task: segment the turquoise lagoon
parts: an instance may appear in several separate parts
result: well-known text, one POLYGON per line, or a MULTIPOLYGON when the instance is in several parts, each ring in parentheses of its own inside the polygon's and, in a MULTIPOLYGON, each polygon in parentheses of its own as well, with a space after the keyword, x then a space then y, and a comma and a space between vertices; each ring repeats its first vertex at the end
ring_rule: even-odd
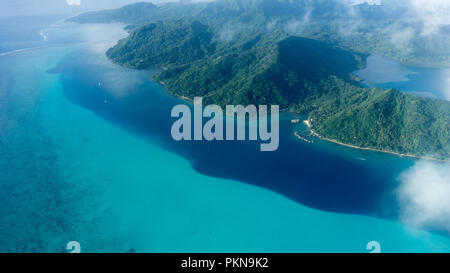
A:
MULTIPOLYGON (((313 145, 298 142, 292 134, 295 129, 289 122, 290 116, 284 117, 281 152, 273 155, 280 163, 276 166, 266 155, 259 160, 241 162, 241 170, 231 170, 229 154, 221 162, 219 152, 208 146, 184 147, 166 140, 169 105, 185 102, 167 95, 161 87, 149 81, 151 71, 139 72, 119 67, 109 62, 104 55, 105 50, 126 34, 119 25, 67 25, 51 28, 46 47, 0 56, 0 252, 65 252, 68 241, 79 241, 83 252, 368 252, 365 245, 370 241, 379 241, 383 252, 438 252, 450 250, 450 237, 405 226, 398 222, 398 207, 393 196, 398 175, 414 165, 416 161, 383 154, 357 151, 320 141, 313 145), (281 175, 264 180, 258 173, 260 164, 264 168, 289 172, 289 177, 281 175), (135 117, 140 107, 153 109, 143 117, 135 117), (294 158, 287 150, 302 151, 294 158), (140 125, 143 120, 149 122, 150 129, 140 125), (298 179, 298 185, 290 178, 294 173, 298 179), (205 164, 203 154, 213 161, 205 164), (295 188, 293 195, 289 194, 289 187, 295 188), (345 190, 337 191, 340 182, 345 190), (291 172, 283 167, 297 168, 291 172)), ((251 154, 252 144, 245 143, 238 147, 251 154)), ((238 162, 241 155, 237 154, 233 160, 238 162)), ((255 147, 253 157, 259 153, 255 147)))

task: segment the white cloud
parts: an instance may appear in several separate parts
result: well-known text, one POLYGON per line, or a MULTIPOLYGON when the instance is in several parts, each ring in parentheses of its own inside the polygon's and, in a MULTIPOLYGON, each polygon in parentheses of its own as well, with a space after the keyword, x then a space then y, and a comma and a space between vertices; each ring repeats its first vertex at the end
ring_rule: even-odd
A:
POLYGON ((366 3, 370 5, 380 5, 382 4, 382 0, 350 0, 350 1, 353 5, 357 5, 361 4, 366 3))
POLYGON ((301 19, 302 20, 292 20, 287 23, 284 27, 284 31, 289 34, 294 35, 300 35, 304 27, 305 26, 311 23, 311 15, 313 11, 311 8, 308 8, 303 15, 301 19))
POLYGON ((401 183, 397 191, 397 195, 401 211, 401 220, 406 224, 421 228, 426 228, 450 232, 450 163, 437 163, 424 161, 418 163, 411 168, 401 174, 399 179, 401 183))
POLYGON ((81 4, 81 0, 66 0, 67 4, 70 6, 80 6, 81 4))
POLYGON ((278 19, 272 19, 271 21, 266 24, 266 29, 269 31, 273 31, 277 25, 278 23, 278 19))
POLYGON ((425 35, 431 34, 437 32, 441 26, 446 25, 450 25, 450 0, 410 0, 411 10, 423 24, 422 34, 425 35))
POLYGON ((234 24, 231 26, 227 25, 223 28, 220 31, 218 35, 219 35, 219 40, 224 42, 228 42, 232 41, 239 32, 240 32, 247 27, 246 26, 242 24, 234 24))
POLYGON ((408 12, 406 18, 408 21, 420 23, 421 27, 421 31, 420 34, 424 36, 430 35, 438 33, 441 26, 450 25, 450 0, 347 0, 347 3, 354 5, 365 3, 372 5, 382 5, 386 4, 395 6, 399 4, 402 6, 406 6, 408 12))
POLYGON ((444 88, 445 88, 444 91, 446 93, 444 93, 446 100, 450 101, 450 69, 448 69, 446 70, 447 76, 447 82, 444 88))
POLYGON ((395 25, 396 24, 394 24, 389 27, 384 30, 384 31, 390 38, 392 44, 397 50, 399 55, 407 55, 412 52, 412 41, 415 36, 416 36, 416 32, 414 28, 410 27, 403 28, 395 25))

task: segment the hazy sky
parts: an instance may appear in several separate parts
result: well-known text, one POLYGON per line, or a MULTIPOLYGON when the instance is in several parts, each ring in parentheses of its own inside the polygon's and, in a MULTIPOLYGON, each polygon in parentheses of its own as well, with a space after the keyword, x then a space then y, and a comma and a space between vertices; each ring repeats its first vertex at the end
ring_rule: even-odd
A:
MULTIPOLYGON (((0 17, 46 14, 73 14, 88 10, 111 8, 116 8, 128 4, 138 2, 148 2, 159 3, 180 0, 0 0, 0 17)), ((442 25, 446 25, 450 24, 450 0, 341 0, 355 3, 366 2, 373 4, 382 3, 392 1, 405 1, 410 8, 412 19, 423 21, 424 27, 424 34, 433 33, 442 25)), ((212 0, 191 0, 192 2, 207 1, 212 0)))
POLYGON ((0 0, 0 17, 4 17, 28 15, 49 14, 71 14, 83 11, 96 9, 113 8, 136 2, 151 2, 155 3, 162 2, 166 0, 0 0))

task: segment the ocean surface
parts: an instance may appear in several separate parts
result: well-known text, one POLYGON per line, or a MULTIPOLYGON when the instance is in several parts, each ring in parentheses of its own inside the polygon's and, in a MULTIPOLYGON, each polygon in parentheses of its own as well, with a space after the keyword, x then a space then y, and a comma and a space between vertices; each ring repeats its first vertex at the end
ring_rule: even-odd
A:
POLYGON ((422 96, 436 98, 446 100, 450 100, 450 68, 444 68, 440 69, 436 68, 417 67, 404 65, 392 61, 385 57, 375 54, 368 57, 367 62, 367 66, 362 70, 355 73, 364 80, 363 83, 370 87, 393 88, 406 92, 413 93, 422 96))
MULTIPOLYGON (((174 142, 170 136, 171 119, 170 112, 174 105, 190 103, 168 95, 161 86, 149 80, 154 71, 134 71, 112 64, 103 53, 119 39, 127 35, 122 25, 81 25, 50 22, 41 18, 21 21, 23 28, 35 26, 42 19, 45 36, 22 47, 10 47, 0 57, 0 252, 65 252, 68 241, 79 241, 83 252, 368 252, 366 246, 369 241, 379 241, 383 252, 437 252, 450 250, 450 237, 444 232, 432 232, 405 224, 397 194, 402 175, 415 167, 419 161, 380 153, 356 150, 317 140, 314 144, 303 143, 293 135, 295 131, 307 130, 302 124, 291 124, 290 119, 303 117, 285 113, 281 115, 280 146, 278 152, 260 153, 258 142, 174 142)), ((3 37, 2 43, 12 44, 16 36, 3 37)))
POLYGON ((61 22, 64 17, 63 15, 47 15, 45 16, 36 16, 14 17, 0 18, 0 56, 8 52, 18 50, 23 51, 35 47, 45 46, 47 38, 46 33, 48 28, 53 24, 61 22))

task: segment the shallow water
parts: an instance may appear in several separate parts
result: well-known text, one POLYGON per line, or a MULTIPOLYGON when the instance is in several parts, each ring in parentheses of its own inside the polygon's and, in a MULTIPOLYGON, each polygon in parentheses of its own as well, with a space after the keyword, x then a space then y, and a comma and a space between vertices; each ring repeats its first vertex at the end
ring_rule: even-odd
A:
POLYGON ((436 98, 446 100, 450 100, 450 68, 445 69, 416 67, 404 65, 397 63, 379 55, 370 55, 367 60, 367 66, 362 70, 355 73, 364 80, 364 84, 370 87, 393 88, 403 91, 413 93, 422 96, 436 98))
POLYGON ((96 58, 96 54, 78 51, 65 56, 51 72, 60 73, 65 95, 71 102, 93 112, 102 118, 128 131, 152 140, 171 152, 186 158, 197 172, 210 176, 236 180, 270 189, 308 206, 329 211, 364 214, 392 219, 396 217, 396 202, 390 192, 396 185, 396 178, 404 169, 413 165, 415 161, 386 155, 342 148, 331 148, 329 143, 319 141, 313 145, 299 141, 293 134, 295 130, 306 130, 303 125, 292 126, 289 119, 294 117, 288 114, 282 115, 280 137, 280 147, 276 152, 264 153, 259 150, 259 142, 242 141, 206 142, 208 141, 178 142, 173 141, 170 134, 172 124, 175 120, 170 118, 170 111, 176 104, 187 103, 166 94, 161 86, 149 81, 149 73, 134 71, 111 65, 104 57, 96 58), (88 66, 85 60, 89 60, 88 66))
POLYGON ((283 116, 280 149, 277 153, 260 153, 258 143, 176 143, 170 139, 170 110, 173 105, 185 102, 167 95, 161 87, 149 81, 149 72, 133 71, 111 64, 102 53, 117 40, 127 34, 117 25, 66 25, 50 30, 47 47, 0 57, 0 174, 0 251, 63 252, 68 241, 79 241, 84 252, 308 252, 366 252, 366 243, 377 239, 385 252, 407 251, 449 251, 450 238, 409 228, 397 223, 399 209, 394 194, 398 175, 413 165, 415 161, 383 154, 358 151, 319 141, 313 145, 300 142, 292 135, 295 130, 288 115, 283 116))

